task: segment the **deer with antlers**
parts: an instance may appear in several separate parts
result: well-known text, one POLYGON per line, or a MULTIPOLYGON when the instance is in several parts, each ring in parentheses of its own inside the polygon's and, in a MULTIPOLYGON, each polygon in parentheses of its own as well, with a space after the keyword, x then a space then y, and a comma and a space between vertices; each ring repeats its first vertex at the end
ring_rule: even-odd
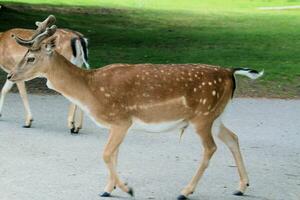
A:
MULTIPOLYGON (((23 46, 18 45, 15 41, 11 36, 12 34, 16 34, 24 38, 31 38, 31 40, 35 40, 33 39, 45 31, 47 27, 55 23, 55 17, 51 14, 47 19, 42 22, 36 22, 37 28, 35 31, 27 29, 21 29, 19 28, 11 29, 0 34, 0 66, 5 72, 10 73, 12 69, 22 58, 26 52, 27 48, 23 46)), ((57 38, 58 45, 56 47, 56 51, 72 62, 74 64, 81 68, 84 65, 89 70, 89 65, 87 62, 87 39, 83 37, 81 33, 66 29, 58 29, 55 34, 57 38)), ((78 133, 82 127, 83 113, 76 105, 72 104, 71 103, 68 115, 68 125, 72 133, 78 133), (76 117, 79 122, 75 122, 76 117)), ((20 94, 25 108, 26 116, 25 125, 22 127, 30 128, 33 120, 29 104, 24 82, 18 82, 17 85, 20 94)), ((12 81, 7 80, 4 85, 1 92, 0 103, 0 117, 2 112, 2 111, 6 94, 8 93, 14 84, 12 81)))
POLYGON ((85 70, 76 67, 61 55, 55 51, 55 37, 50 37, 56 32, 56 26, 53 25, 44 32, 38 35, 30 44, 15 35, 15 39, 19 44, 29 49, 21 61, 7 77, 10 81, 17 82, 32 79, 39 76, 46 77, 49 86, 82 108, 96 123, 109 129, 109 138, 103 153, 103 159, 109 171, 109 178, 102 197, 109 197, 116 186, 133 196, 133 190, 121 181, 117 173, 117 159, 120 146, 130 128, 136 125, 147 127, 163 123, 167 127, 178 127, 184 129, 189 125, 193 126, 197 135, 201 138, 203 147, 203 158, 194 176, 178 197, 179 200, 185 199, 194 192, 199 181, 208 165, 210 160, 217 148, 212 133, 212 127, 215 122, 218 128, 218 136, 230 149, 237 165, 240 178, 239 188, 235 195, 243 195, 249 183, 239 146, 238 137, 222 123, 221 116, 226 106, 232 98, 235 88, 235 75, 239 74, 254 79, 262 76, 263 72, 243 68, 233 69, 201 64, 112 64, 96 70, 85 70), (42 43, 50 36, 46 43, 42 43))

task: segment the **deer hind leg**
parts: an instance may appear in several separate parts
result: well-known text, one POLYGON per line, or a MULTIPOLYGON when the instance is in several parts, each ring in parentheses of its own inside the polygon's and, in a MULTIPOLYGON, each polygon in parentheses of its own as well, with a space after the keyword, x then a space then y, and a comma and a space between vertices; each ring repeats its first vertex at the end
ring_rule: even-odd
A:
POLYGON ((238 171, 240 178, 239 189, 233 194, 239 196, 244 194, 246 190, 249 185, 249 181, 248 177, 243 160, 240 149, 237 135, 236 135, 222 124, 220 126, 220 131, 218 135, 218 136, 226 145, 230 150, 233 156, 238 169, 238 171))
POLYGON ((205 170, 208 166, 210 160, 217 148, 213 138, 212 135, 211 131, 212 123, 207 123, 203 124, 203 120, 204 122, 206 120, 204 119, 194 122, 192 122, 194 125, 196 129, 196 133, 199 135, 202 140, 203 147, 204 149, 203 154, 203 158, 195 174, 187 186, 181 191, 181 195, 176 199, 180 200, 187 199, 187 196, 193 193, 199 181, 203 175, 205 170))
POLYGON ((0 116, 1 118, 3 106, 4 104, 4 100, 6 95, 11 89, 14 84, 14 83, 8 80, 7 79, 1 91, 0 104, 0 116))
POLYGON ((68 118, 68 126, 70 130, 70 131, 72 134, 76 132, 74 132, 75 130, 75 123, 74 121, 75 117, 76 105, 72 103, 71 103, 69 107, 68 118))
POLYGON ((26 128, 30 128, 32 124, 33 119, 32 116, 30 108, 27 94, 25 86, 25 82, 20 82, 16 83, 21 97, 23 102, 26 114, 25 125, 22 127, 26 128))
POLYGON ((105 192, 100 195, 102 197, 107 197, 111 196, 111 193, 115 187, 116 186, 117 186, 122 190, 127 193, 133 196, 133 189, 129 187, 120 180, 119 178, 116 170, 117 164, 118 151, 119 147, 123 140, 127 132, 127 131, 131 124, 129 123, 128 123, 123 126, 113 126, 110 130, 110 134, 109 139, 105 147, 103 154, 103 159, 109 171, 109 179, 104 191, 105 192))

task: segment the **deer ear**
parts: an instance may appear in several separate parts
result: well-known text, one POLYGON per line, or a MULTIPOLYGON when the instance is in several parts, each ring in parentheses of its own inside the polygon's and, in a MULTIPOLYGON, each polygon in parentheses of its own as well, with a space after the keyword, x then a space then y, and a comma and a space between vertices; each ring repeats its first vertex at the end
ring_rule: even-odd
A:
POLYGON ((53 52, 54 48, 55 50, 56 44, 56 38, 58 37, 55 36, 50 38, 46 41, 45 46, 46 51, 50 53, 53 52))

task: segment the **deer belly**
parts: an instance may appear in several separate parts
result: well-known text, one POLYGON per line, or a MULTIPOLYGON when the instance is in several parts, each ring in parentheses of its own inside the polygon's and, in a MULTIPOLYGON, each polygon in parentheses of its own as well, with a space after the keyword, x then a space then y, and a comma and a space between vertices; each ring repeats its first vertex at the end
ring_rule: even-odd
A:
POLYGON ((177 98, 162 102, 140 105, 135 106, 135 111, 133 115, 133 129, 146 130, 146 131, 155 132, 166 131, 174 129, 178 129, 182 128, 187 125, 187 120, 193 112, 191 108, 188 106, 184 97, 179 97, 181 98, 177 98))
POLYGON ((149 123, 142 121, 143 120, 137 118, 133 118, 133 123, 130 129, 131 130, 136 130, 148 132, 165 132, 182 129, 188 125, 188 122, 182 119, 174 121, 161 122, 157 123, 149 123))

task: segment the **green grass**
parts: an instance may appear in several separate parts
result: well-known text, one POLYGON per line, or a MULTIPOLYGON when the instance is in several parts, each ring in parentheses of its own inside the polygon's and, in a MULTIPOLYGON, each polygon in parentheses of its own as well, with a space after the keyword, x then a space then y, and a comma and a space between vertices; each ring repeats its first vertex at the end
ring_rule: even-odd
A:
POLYGON ((162 10, 174 10, 197 11, 201 11, 214 10, 212 11, 221 10, 240 10, 251 9, 255 8, 259 6, 271 6, 294 5, 300 5, 300 0, 83 0, 44 0, 2 0, 2 2, 18 2, 34 4, 62 5, 65 6, 97 6, 115 8, 147 9, 162 10))
MULTIPOLYGON (((219 65, 227 67, 249 67, 260 70, 265 69, 266 74, 264 78, 254 83, 242 79, 239 93, 253 96, 300 97, 300 10, 278 11, 262 11, 255 9, 259 6, 300 5, 300 0, 292 0, 288 1, 280 0, 239 0, 213 0, 209 1, 193 0, 165 0, 161 1, 113 0, 87 0, 84 5, 95 8, 95 6, 108 7, 114 7, 122 9, 103 14, 96 14, 56 13, 58 27, 66 27, 83 32, 90 40, 90 62, 93 67, 100 67, 107 64, 116 63, 205 63, 219 65)), ((21 27, 34 28, 34 22, 45 18, 51 12, 27 11, 16 11, 8 9, 0 11, 0 31, 15 27, 21 27)), ((67 7, 71 5, 82 5, 83 1, 75 0, 68 1, 30 0, 29 3, 62 4, 67 7)))

